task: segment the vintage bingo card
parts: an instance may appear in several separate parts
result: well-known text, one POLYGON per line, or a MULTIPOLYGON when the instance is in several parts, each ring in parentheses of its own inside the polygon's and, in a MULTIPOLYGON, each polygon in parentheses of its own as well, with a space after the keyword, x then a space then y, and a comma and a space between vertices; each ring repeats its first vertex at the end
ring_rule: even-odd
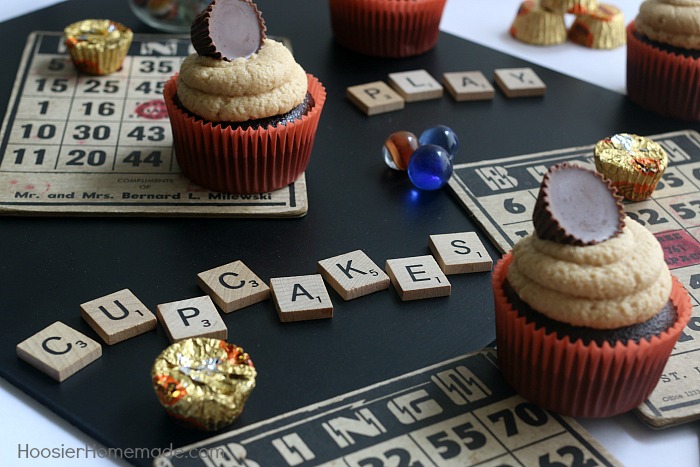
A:
POLYGON ((162 94, 166 81, 179 70, 182 59, 192 51, 189 37, 157 35, 136 35, 121 70, 107 76, 91 76, 78 73, 66 52, 62 33, 35 33, 29 37, 17 76, 0 137, 0 212, 8 214, 173 215, 292 217, 304 215, 308 209, 304 176, 289 186, 274 192, 251 195, 236 195, 211 192, 192 183, 180 173, 172 146, 172 134, 162 94))
MULTIPOLYGON (((693 309, 691 320, 681 335, 657 387, 647 401, 637 409, 640 416, 653 427, 665 427, 700 418, 700 301, 700 135, 693 131, 682 131, 650 137, 663 146, 669 157, 669 165, 650 200, 624 204, 628 216, 647 227, 661 243, 667 264, 673 275, 677 276, 691 294, 693 309)), ((517 240, 529 234, 533 229, 531 218, 542 177, 552 164, 570 161, 595 171, 592 145, 523 156, 458 165, 450 182, 451 188, 500 250, 506 253, 517 240)))
POLYGON ((456 466, 501 466, 534 465, 544 466, 579 465, 616 466, 620 464, 579 425, 572 419, 548 412, 518 396, 504 380, 496 363, 495 351, 489 349, 448 361, 262 422, 214 437, 201 443, 175 450, 155 460, 153 466, 206 466, 225 465, 248 466, 336 466, 341 467, 387 465, 456 466))

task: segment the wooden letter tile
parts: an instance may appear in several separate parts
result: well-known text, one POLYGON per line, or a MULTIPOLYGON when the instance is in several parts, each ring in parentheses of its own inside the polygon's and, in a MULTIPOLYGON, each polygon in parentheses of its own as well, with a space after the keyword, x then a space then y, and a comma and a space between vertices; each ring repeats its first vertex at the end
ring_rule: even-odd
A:
POLYGON ((509 69, 496 69, 494 72, 495 82, 507 97, 511 98, 518 97, 540 96, 545 94, 546 86, 536 73, 530 68, 513 68, 509 69))
POLYGON ((237 261, 199 273, 197 277, 197 283, 226 314, 259 302, 268 299, 270 295, 270 288, 259 278, 241 261, 237 261))
POLYGON ((388 288, 391 281, 384 271, 380 268, 360 249, 352 252, 323 260, 318 262, 319 272, 323 277, 344 300, 349 300, 388 288))
POLYGON ((189 299, 157 305, 157 315, 172 343, 191 337, 209 337, 227 340, 227 328, 220 316, 218 310, 209 296, 202 296, 189 299))
POLYGON ((136 296, 128 288, 85 303, 80 304, 81 316, 107 345, 112 345, 156 328, 157 323, 156 318, 136 296))
POLYGON ((99 343, 59 321, 57 321, 41 331, 18 344, 16 348, 18 357, 30 364, 59 382, 63 381, 102 356, 102 348, 99 343))
POLYGON ((401 299, 405 301, 451 295, 451 285, 432 255, 421 256, 386 260, 386 270, 401 299))
POLYGON ((348 87, 346 91, 347 98, 367 115, 369 116, 393 111, 403 109, 405 105, 404 99, 385 83, 380 81, 348 87))
POLYGON ((494 88, 485 76, 479 71, 467 71, 463 72, 454 72, 444 73, 443 77, 443 81, 448 91, 456 101, 464 101, 487 100, 493 99, 495 92, 494 88))
POLYGON ((412 102, 442 98, 443 93, 443 88, 438 81, 429 74, 426 70, 421 69, 411 71, 392 73, 388 74, 389 83, 406 102, 412 102))
POLYGON ((311 275, 277 278, 270 279, 271 292, 280 321, 285 322, 329 318, 333 317, 333 306, 320 273, 311 275))
POLYGON ((429 246, 442 270, 446 275, 488 271, 492 270, 492 260, 482 243, 475 232, 462 232, 460 233, 430 235, 429 240, 429 246))

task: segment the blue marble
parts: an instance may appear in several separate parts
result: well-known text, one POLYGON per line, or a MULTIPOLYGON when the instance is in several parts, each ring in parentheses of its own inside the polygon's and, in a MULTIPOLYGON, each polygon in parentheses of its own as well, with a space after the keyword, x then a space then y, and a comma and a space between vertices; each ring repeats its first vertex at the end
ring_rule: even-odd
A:
POLYGON ((415 150, 409 161, 407 170, 409 178, 416 187, 425 190, 436 190, 441 188, 447 183, 451 176, 453 171, 453 167, 448 152, 440 146, 431 144, 421 146, 415 150))
POLYGON ((418 141, 420 145, 433 144, 437 145, 443 148, 448 152, 450 160, 452 161, 457 153, 460 145, 458 136, 456 134, 452 129, 444 125, 438 125, 427 129, 421 133, 418 141))

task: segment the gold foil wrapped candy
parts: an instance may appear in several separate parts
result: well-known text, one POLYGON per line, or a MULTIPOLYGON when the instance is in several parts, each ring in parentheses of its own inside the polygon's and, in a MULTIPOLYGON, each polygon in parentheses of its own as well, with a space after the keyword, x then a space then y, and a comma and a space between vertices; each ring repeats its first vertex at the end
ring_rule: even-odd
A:
POLYGON ((571 41, 595 49, 612 49, 620 46, 626 44, 626 32, 623 14, 620 9, 614 6, 601 4, 596 10, 583 15, 577 15, 575 20, 570 27, 568 36, 571 41))
POLYGON ((527 0, 522 2, 515 18, 509 30, 511 36, 523 42, 536 45, 553 45, 563 43, 567 37, 567 32, 563 14, 551 12, 541 8, 535 1, 527 0))
POLYGON ((564 13, 583 14, 595 10, 598 5, 598 0, 540 0, 540 6, 546 10, 559 13, 564 13))
POLYGON ((94 75, 106 75, 119 70, 126 55, 133 38, 133 31, 120 23, 104 19, 89 19, 76 22, 64 28, 65 43, 76 68, 82 72, 94 75))
POLYGON ((632 134, 620 133, 599 141, 594 148, 594 157, 596 169, 606 177, 610 179, 620 195, 631 201, 641 201, 649 198, 652 194, 663 174, 668 164, 668 156, 664 149, 657 143, 648 138, 632 134))
POLYGON ((247 399, 254 388, 257 373, 249 356, 242 348, 219 339, 207 338, 189 338, 171 345, 158 356, 152 368, 152 381, 158 398, 161 404, 170 415, 190 426, 205 430, 218 430, 234 422, 242 412, 247 399))

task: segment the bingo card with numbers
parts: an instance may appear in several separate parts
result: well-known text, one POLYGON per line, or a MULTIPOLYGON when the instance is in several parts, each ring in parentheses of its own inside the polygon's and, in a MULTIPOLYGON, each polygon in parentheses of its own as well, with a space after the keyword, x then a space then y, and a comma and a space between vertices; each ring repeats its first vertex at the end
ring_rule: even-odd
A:
POLYGON ((574 420, 548 412, 517 396, 500 374, 493 349, 483 351, 457 358, 268 420, 257 423, 165 454, 154 461, 155 467, 214 466, 317 466, 332 467, 389 466, 478 466, 482 467, 531 466, 551 467, 567 465, 582 466, 620 466, 618 462, 574 420))
POLYGON ((254 195, 234 195, 211 192, 191 183, 180 173, 172 146, 172 132, 161 93, 165 82, 179 70, 182 59, 193 51, 189 36, 136 35, 121 69, 107 76, 91 76, 78 73, 65 49, 62 33, 34 32, 29 37, 8 107, 0 138, 0 214, 172 215, 291 217, 304 215, 308 209, 304 174, 288 187, 269 193, 254 195))
MULTIPOLYGON (((625 202, 626 214, 648 228, 660 242, 671 273, 679 278, 691 295, 693 310, 690 322, 681 335, 657 387, 647 401, 637 409, 639 415, 652 426, 661 428, 700 418, 700 320, 700 133, 688 130, 650 137, 663 146, 669 157, 669 165, 651 199, 640 202, 625 202)), ((535 154, 457 165, 449 185, 498 248, 505 253, 521 238, 533 231, 531 218, 542 178, 551 165, 568 161, 595 171, 592 145, 535 154)))

